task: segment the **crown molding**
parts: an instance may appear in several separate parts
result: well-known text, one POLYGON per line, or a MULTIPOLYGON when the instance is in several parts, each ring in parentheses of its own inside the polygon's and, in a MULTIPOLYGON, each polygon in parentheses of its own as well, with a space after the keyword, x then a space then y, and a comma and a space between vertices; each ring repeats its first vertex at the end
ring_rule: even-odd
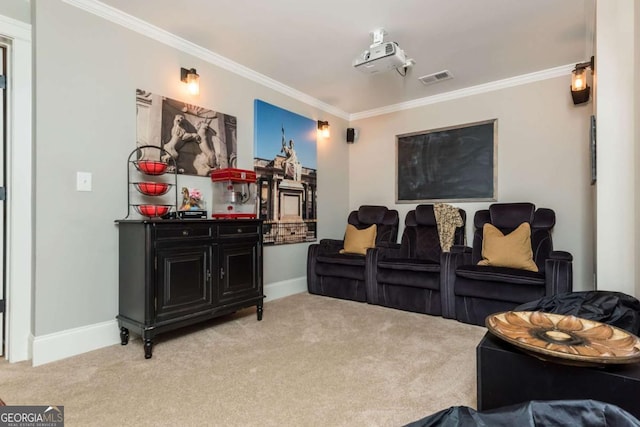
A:
POLYGON ((496 81, 444 93, 378 108, 351 114, 348 121, 352 121, 415 108, 470 96, 489 92, 539 81, 568 75, 575 67, 575 63, 540 71, 496 81))
POLYGON ((15 19, 2 15, 0 15, 0 26, 4 29, 7 34, 10 34, 10 37, 15 39, 18 38, 27 41, 31 42, 31 25, 15 19))
POLYGON ((288 96, 299 101, 346 120, 349 120, 349 113, 317 99, 266 76, 214 52, 164 30, 149 23, 96 0, 61 0, 65 3, 83 10, 164 44, 198 58, 288 96))
POLYGON ((96 0, 62 0, 63 2, 78 8, 188 54, 281 93, 306 104, 346 120, 351 121, 392 113, 484 93, 566 75, 574 68, 576 64, 570 64, 475 86, 369 110, 350 114, 340 109, 255 71, 214 52, 164 30, 149 23, 96 0))

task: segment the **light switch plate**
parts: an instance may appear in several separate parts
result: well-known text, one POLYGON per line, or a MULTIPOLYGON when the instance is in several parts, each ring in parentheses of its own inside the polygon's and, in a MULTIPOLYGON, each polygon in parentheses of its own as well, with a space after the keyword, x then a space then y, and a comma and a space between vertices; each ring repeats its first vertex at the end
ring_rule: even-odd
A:
POLYGON ((92 191, 92 174, 89 172, 77 172, 77 182, 76 187, 77 191, 92 191))

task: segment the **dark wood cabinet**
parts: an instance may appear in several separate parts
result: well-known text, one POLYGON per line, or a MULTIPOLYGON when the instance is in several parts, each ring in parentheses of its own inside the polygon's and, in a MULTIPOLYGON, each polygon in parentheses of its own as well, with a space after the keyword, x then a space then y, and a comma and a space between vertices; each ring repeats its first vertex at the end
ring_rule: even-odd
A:
POLYGON ((157 265, 154 261, 154 267, 157 273, 156 288, 156 320, 169 319, 202 310, 211 308, 214 302, 211 283, 211 259, 212 247, 205 242, 184 246, 177 245, 157 248, 156 253, 157 265))
POLYGON ((154 336, 160 333, 234 312, 245 307, 257 306, 257 319, 262 320, 263 306, 262 249, 261 220, 123 220, 117 222, 119 229, 119 313, 117 317, 119 323, 122 345, 128 344, 129 329, 139 334, 144 342, 146 359, 151 357, 154 336))

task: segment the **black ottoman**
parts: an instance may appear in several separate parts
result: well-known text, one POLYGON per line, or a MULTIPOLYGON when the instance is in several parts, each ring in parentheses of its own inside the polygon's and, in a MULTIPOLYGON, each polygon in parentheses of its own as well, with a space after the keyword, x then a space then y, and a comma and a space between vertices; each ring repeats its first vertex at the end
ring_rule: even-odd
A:
POLYGON ((510 405, 518 404, 533 400, 562 400, 591 399, 614 404, 640 419, 640 364, 612 365, 604 367, 584 367, 570 366, 541 360, 523 352, 506 342, 488 332, 477 346, 477 410, 483 411, 510 405))

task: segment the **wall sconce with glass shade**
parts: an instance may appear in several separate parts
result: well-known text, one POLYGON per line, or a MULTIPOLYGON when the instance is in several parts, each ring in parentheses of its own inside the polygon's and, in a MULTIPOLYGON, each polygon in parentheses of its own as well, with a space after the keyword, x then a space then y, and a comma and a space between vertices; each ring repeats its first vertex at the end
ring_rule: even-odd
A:
POLYGON ((591 75, 594 71, 594 57, 593 55, 589 61, 577 64, 572 72, 571 93, 574 105, 576 105, 588 102, 590 97, 590 87, 587 82, 587 68, 591 68, 591 75))
POLYGON ((182 82, 186 83, 188 93, 192 95, 199 95, 199 76, 197 73, 195 68, 188 69, 184 68, 181 68, 180 73, 180 78, 182 82))
POLYGON ((326 138, 330 137, 330 132, 329 125, 328 121, 322 121, 318 120, 318 133, 321 137, 326 138))

